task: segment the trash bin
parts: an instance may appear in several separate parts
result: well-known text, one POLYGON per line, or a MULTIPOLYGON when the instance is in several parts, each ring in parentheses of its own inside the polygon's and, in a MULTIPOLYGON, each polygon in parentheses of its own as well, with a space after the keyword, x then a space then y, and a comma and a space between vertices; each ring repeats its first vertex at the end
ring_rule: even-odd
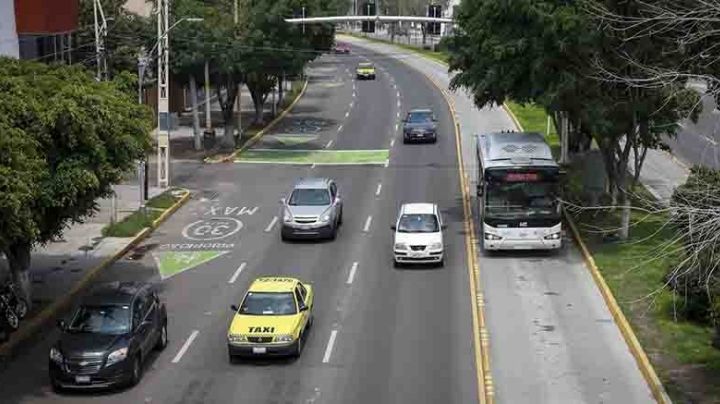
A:
POLYGON ((206 129, 203 133, 203 145, 206 150, 209 150, 214 148, 215 144, 215 138, 216 138, 214 129, 206 129))

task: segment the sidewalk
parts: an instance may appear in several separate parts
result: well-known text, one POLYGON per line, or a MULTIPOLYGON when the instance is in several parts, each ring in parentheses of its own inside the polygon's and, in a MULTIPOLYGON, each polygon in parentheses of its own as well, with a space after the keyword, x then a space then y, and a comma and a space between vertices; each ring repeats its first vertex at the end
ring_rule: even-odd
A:
MULTIPOLYGON (((61 238, 44 246, 36 247, 31 256, 30 277, 32 284, 32 310, 29 317, 45 308, 51 303, 67 293, 81 279, 91 270, 126 247, 133 238, 102 237, 102 229, 111 222, 113 214, 119 222, 140 207, 138 185, 123 184, 114 186, 116 198, 98 200, 99 211, 83 223, 74 224, 67 229, 61 238)), ((10 275, 6 259, 3 256, 0 260, 0 279, 10 275)), ((151 186, 149 190, 150 198, 161 193, 160 189, 151 186)))

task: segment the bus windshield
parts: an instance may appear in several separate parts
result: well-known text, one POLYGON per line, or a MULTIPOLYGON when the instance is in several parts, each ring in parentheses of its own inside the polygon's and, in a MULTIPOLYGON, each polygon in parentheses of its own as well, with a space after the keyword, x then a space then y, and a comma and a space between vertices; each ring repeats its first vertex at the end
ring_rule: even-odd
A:
POLYGON ((523 217, 557 215, 557 209, 556 190, 557 186, 557 182, 489 182, 487 185, 485 207, 486 213, 492 216, 507 217, 523 217))

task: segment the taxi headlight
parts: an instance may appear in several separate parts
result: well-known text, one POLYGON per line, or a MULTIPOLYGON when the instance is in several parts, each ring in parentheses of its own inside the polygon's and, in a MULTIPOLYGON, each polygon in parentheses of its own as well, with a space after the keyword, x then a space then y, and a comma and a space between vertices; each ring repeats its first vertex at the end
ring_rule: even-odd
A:
POLYGON ((394 249, 395 248, 397 250, 406 250, 407 248, 407 244, 405 243, 395 243, 394 249))
POLYGON ((247 338, 245 335, 237 334, 229 334, 228 337, 228 341, 232 343, 234 343, 247 342, 247 338))
POLYGON ((50 351, 49 356, 52 361, 58 364, 62 364, 63 360, 63 356, 62 354, 57 348, 53 347, 50 351))
POLYGON ((109 354, 107 359, 106 366, 110 366, 123 360, 127 358, 128 349, 129 348, 125 347, 114 351, 109 354))
POLYGON ((287 334, 283 334, 275 337, 275 341, 278 342, 292 342, 294 339, 292 335, 287 334))
POLYGON ((430 244, 429 248, 432 250, 436 250, 441 249, 443 248, 443 244, 438 242, 436 243, 434 243, 430 244))

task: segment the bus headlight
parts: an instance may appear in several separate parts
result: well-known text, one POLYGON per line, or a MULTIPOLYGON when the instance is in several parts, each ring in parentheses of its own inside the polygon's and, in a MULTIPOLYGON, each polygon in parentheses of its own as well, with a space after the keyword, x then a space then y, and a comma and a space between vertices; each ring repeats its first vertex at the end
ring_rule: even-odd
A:
POLYGON ((561 235, 560 231, 556 233, 554 233, 544 236, 545 241, 546 240, 559 240, 561 235))
POLYGON ((495 234, 487 233, 488 232, 484 233, 485 240, 497 241, 502 239, 503 238, 495 234))

